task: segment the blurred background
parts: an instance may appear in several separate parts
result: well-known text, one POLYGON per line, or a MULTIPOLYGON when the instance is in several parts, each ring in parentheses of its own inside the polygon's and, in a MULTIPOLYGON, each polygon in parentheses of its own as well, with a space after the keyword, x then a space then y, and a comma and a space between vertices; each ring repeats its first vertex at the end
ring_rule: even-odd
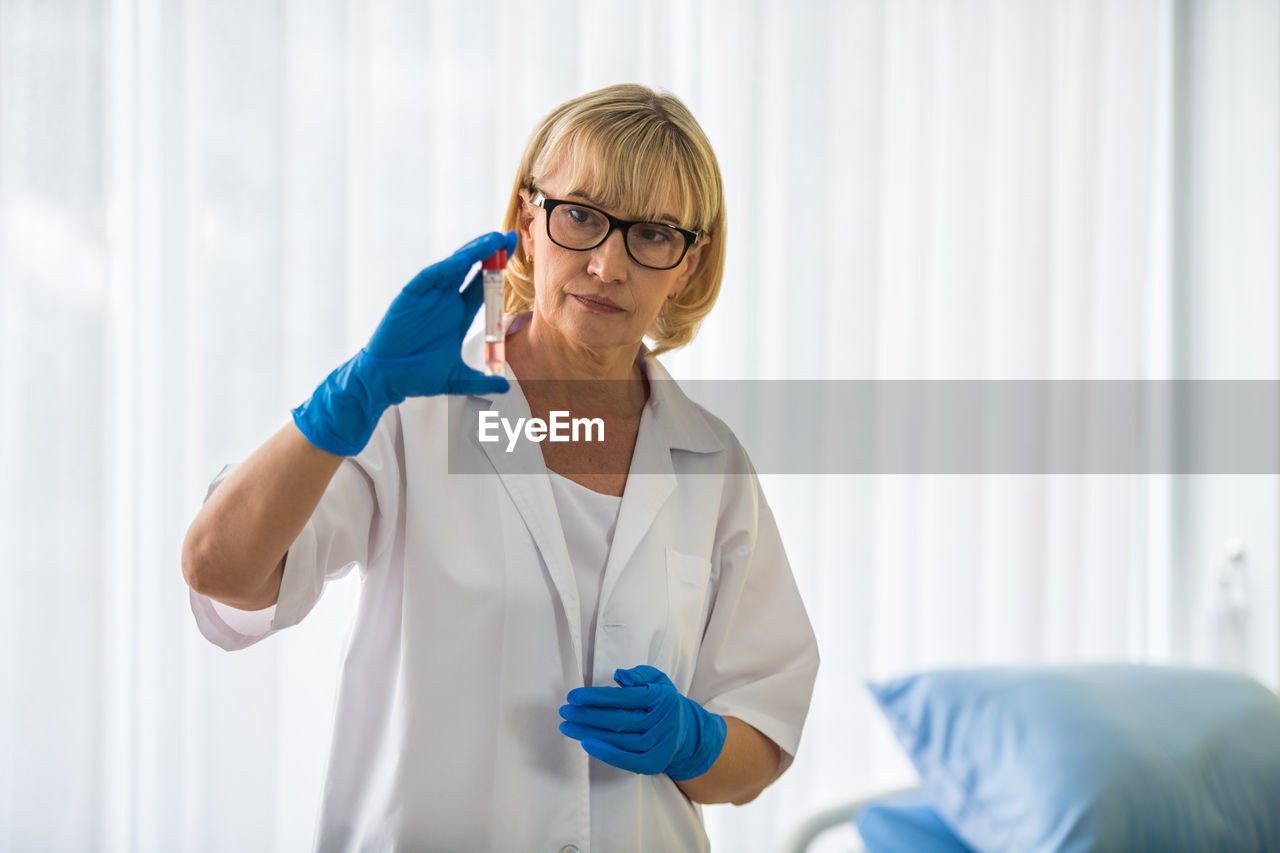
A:
MULTIPOLYGON (((418 270, 499 223, 526 133, 556 103, 602 85, 630 80, 672 90, 692 108, 716 148, 728 189, 729 254, 722 299, 692 346, 663 360, 678 379, 1280 379, 1280 4, 1271 0, 745 0, 581 2, 362 0, 3 0, 0 4, 0 616, 0 851, 299 851, 309 849, 328 751, 336 674, 359 584, 354 573, 331 587, 305 623, 246 651, 227 655, 198 636, 179 567, 180 543, 213 475, 263 442, 331 369, 364 344, 393 295, 418 270)), ((863 682, 933 665, 1114 660, 1211 664, 1249 672, 1274 689, 1280 679, 1280 509, 1275 472, 1181 476, 767 476, 764 482, 819 639, 823 663, 800 753, 791 771, 751 805, 705 810, 714 849, 769 852, 804 816, 827 805, 913 780, 913 771, 869 701, 863 682)))

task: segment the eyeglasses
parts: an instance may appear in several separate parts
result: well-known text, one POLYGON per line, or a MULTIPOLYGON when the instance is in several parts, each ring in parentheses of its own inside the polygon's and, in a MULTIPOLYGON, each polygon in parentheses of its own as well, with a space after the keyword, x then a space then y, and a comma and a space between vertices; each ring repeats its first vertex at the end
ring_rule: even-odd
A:
POLYGON ((548 198, 538 190, 530 202, 546 211, 547 235, 557 246, 576 251, 587 251, 598 247, 616 230, 622 230, 626 249, 630 257, 641 266, 657 270, 672 269, 682 261, 689 249, 700 238, 700 233, 657 222, 620 220, 594 207, 573 201, 548 198))

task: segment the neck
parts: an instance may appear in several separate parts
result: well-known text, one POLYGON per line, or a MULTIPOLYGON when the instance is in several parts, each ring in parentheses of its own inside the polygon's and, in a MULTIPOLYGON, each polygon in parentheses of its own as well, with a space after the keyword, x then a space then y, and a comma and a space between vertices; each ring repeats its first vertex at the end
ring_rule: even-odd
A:
POLYGON ((506 357, 525 391, 545 400, 554 399, 578 408, 603 406, 618 413, 641 409, 648 397, 647 380, 643 370, 636 362, 639 345, 601 349, 583 347, 539 323, 535 314, 526 326, 506 339, 506 357))

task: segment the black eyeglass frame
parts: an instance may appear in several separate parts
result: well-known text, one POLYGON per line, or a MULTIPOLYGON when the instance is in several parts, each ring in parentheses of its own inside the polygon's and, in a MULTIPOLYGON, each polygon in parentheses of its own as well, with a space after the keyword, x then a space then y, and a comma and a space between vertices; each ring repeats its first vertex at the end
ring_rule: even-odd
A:
POLYGON ((594 206, 573 200, 548 198, 542 191, 534 189, 534 195, 531 200, 532 204, 543 209, 546 214, 547 237, 556 245, 571 251, 591 251, 603 244, 614 231, 621 229, 623 234, 623 243, 629 257, 639 265, 648 269, 665 271, 676 268, 684 259, 689 251, 701 236, 701 232, 696 232, 667 223, 648 220, 621 220, 594 206), (557 207, 566 204, 587 209, 597 213, 608 221, 609 227, 599 241, 591 246, 579 248, 566 246, 553 237, 550 230, 550 220, 552 211, 557 207), (659 226, 672 229, 685 238, 685 246, 677 259, 669 266, 657 267, 641 262, 632 252, 627 237, 629 229, 636 225, 659 226))

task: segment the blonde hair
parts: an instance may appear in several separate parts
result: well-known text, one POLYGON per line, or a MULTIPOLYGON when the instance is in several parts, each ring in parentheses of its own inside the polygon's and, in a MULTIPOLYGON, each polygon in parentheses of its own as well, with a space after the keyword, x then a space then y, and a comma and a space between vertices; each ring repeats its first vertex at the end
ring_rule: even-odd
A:
MULTIPOLYGON (((638 85, 620 84, 588 93, 558 106, 539 123, 529 138, 520 161, 504 221, 505 230, 517 230, 522 207, 521 190, 533 191, 534 185, 566 163, 570 168, 569 185, 575 190, 588 190, 594 199, 629 216, 658 218, 663 204, 675 198, 681 225, 710 239, 691 278, 679 294, 665 302, 647 335, 656 343, 650 355, 657 355, 689 343, 718 298, 725 258, 725 218, 722 180, 711 144, 686 106, 676 96, 638 85)), ((532 310, 534 291, 532 268, 522 242, 508 262, 505 273, 504 309, 508 314, 532 310)))

